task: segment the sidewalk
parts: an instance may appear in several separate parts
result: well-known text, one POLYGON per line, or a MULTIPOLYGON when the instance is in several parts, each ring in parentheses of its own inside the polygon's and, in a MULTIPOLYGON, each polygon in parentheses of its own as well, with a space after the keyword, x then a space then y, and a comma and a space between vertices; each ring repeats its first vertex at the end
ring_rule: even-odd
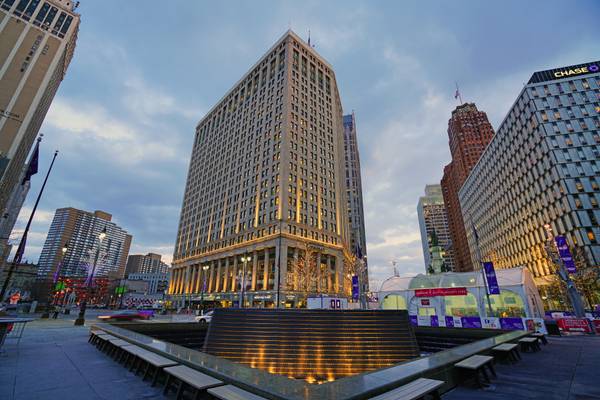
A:
POLYGON ((526 399, 563 400, 587 400, 600 399, 600 336, 573 336, 569 337, 548 337, 549 344, 545 346, 541 344, 542 352, 522 354, 522 360, 514 365, 496 363, 497 378, 492 380, 492 386, 482 390, 460 387, 449 392, 443 396, 443 400, 522 400, 526 399))
MULTIPOLYGON (((149 382, 145 382, 88 343, 89 327, 73 327, 73 319, 39 320, 29 323, 19 346, 12 341, 7 341, 0 354, 0 400, 28 400, 111 399, 164 399, 160 387, 152 388, 149 382)), ((91 317, 88 322, 94 322, 91 317)))

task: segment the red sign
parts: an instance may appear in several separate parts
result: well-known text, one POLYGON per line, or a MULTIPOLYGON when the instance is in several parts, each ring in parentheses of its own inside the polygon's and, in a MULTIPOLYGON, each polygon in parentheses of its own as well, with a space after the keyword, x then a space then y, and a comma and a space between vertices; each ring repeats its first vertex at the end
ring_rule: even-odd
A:
POLYGON ((467 295, 467 289, 464 287, 458 287, 454 288, 439 288, 417 289, 415 291, 415 297, 425 297, 448 296, 463 296, 467 295))
POLYGON ((421 299, 421 301, 420 301, 422 306, 429 306, 430 304, 430 300, 428 299, 421 299))
POLYGON ((564 333, 592 333, 587 319, 575 318, 562 318, 557 320, 558 328, 564 333))

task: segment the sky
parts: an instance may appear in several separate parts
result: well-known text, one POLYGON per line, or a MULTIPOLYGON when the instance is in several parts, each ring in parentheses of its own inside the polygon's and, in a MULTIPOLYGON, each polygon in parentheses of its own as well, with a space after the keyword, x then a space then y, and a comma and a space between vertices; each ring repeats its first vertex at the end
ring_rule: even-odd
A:
POLYGON ((382 281, 393 274, 392 260, 403 276, 425 271, 416 208, 426 184, 438 183, 450 158, 447 133, 448 118, 458 103, 454 95, 457 82, 464 101, 475 102, 496 129, 533 72, 600 59, 600 2, 592 0, 564 1, 357 1, 351 0, 301 1, 81 0, 81 24, 74 58, 44 121, 39 174, 32 178, 32 187, 12 236, 19 239, 55 148, 60 152, 34 220, 25 254, 27 260, 37 262, 55 209, 70 206, 90 211, 103 210, 113 215, 113 220, 134 236, 130 254, 159 252, 167 262, 171 261, 196 123, 289 28, 306 39, 310 30, 315 49, 333 65, 345 113, 355 112, 360 152, 371 290, 378 290, 382 281))

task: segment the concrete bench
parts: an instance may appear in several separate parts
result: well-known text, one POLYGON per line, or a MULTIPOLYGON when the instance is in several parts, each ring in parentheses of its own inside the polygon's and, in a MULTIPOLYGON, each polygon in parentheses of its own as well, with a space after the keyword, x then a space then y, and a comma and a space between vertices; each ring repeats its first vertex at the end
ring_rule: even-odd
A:
POLYGON ((538 332, 534 332, 529 335, 531 337, 537 338, 540 341, 545 345, 549 344, 548 343, 546 336, 542 333, 538 332))
POLYGON ((113 336, 102 331, 90 331, 90 336, 88 340, 88 342, 97 346, 102 341, 109 337, 113 336))
POLYGON ((232 385, 226 385, 213 388, 207 390, 208 393, 215 398, 223 400, 266 400, 265 398, 249 392, 239 388, 232 385))
POLYGON ((541 350, 541 348, 539 344, 539 339, 536 337, 526 337, 521 339, 520 338, 519 342, 521 346, 521 351, 526 352, 530 350, 534 352, 541 350))
POLYGON ((440 399, 439 388, 445 383, 442 381, 425 378, 420 378, 416 380, 400 387, 372 398, 370 400, 415 400, 420 399, 427 395, 431 394, 434 399, 440 399))
POLYGON ((490 356, 474 355, 457 363, 454 366, 461 369, 467 370, 474 371, 476 383, 481 387, 485 386, 480 379, 480 373, 482 374, 486 382, 490 382, 489 377, 485 369, 486 366, 494 377, 496 377, 496 374, 492 364, 494 358, 490 356))
POLYGON ((129 346, 124 348, 124 351, 127 352, 125 359, 125 364, 126 368, 130 358, 132 361, 130 371, 136 370, 134 371, 137 376, 143 369, 143 374, 142 379, 145 380, 151 372, 152 374, 152 381, 151 386, 155 386, 158 380, 160 373, 164 368, 178 365, 177 362, 137 346, 129 346))
POLYGON ((132 344, 131 343, 115 337, 111 337, 113 338, 109 338, 105 341, 110 344, 110 348, 107 350, 107 354, 112 357, 116 359, 120 354, 123 350, 123 348, 128 346, 132 346, 132 344))
POLYGON ((514 363, 521 359, 518 349, 518 345, 513 343, 506 343, 493 347, 492 349, 493 352, 503 354, 503 356, 509 360, 514 363))
POLYGON ((187 385, 193 390, 195 399, 198 399, 202 393, 208 389, 223 385, 223 382, 210 376, 188 367, 181 365, 168 367, 163 370, 167 373, 167 377, 164 388, 163 394, 167 396, 172 384, 172 378, 176 378, 177 384, 176 399, 180 400, 187 385))

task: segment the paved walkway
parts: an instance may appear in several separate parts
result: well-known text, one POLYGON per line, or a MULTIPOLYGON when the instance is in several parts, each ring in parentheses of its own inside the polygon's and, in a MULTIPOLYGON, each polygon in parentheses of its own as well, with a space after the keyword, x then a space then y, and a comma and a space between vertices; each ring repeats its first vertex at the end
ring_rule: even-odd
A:
POLYGON ((560 400, 589 400, 600 399, 600 336, 573 336, 569 337, 550 337, 548 346, 542 346, 542 352, 522 354, 523 360, 514 365, 496 364, 498 378, 492 380, 492 385, 484 390, 480 390, 462 387, 454 389, 443 396, 443 400, 498 400, 505 399, 516 400, 529 399, 560 400))
POLYGON ((87 343, 89 327, 74 327, 72 318, 57 320, 36 320, 28 325, 19 346, 11 341, 7 341, 0 356, 0 400, 51 400, 141 399, 164 399, 159 388, 152 388, 148 381, 143 382, 140 376, 136 376, 91 345, 87 343))

